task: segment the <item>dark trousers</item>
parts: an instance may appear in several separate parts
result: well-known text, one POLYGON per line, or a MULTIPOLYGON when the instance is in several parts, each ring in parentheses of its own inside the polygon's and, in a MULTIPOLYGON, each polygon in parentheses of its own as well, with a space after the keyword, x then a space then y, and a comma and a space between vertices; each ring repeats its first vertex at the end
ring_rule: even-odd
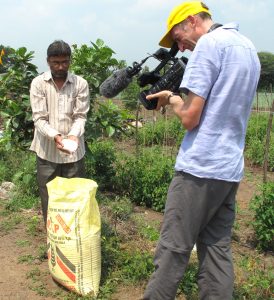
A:
POLYGON ((183 276, 189 260, 191 252, 195 243, 197 244, 197 251, 199 263, 198 285, 199 287, 199 298, 205 300, 228 300, 232 299, 234 276, 232 258, 230 246, 232 228, 235 216, 235 197, 239 184, 235 182, 229 182, 218 180, 198 178, 189 174, 181 172, 176 172, 169 188, 161 234, 154 259, 155 271, 152 275, 145 291, 143 300, 171 300, 175 299, 178 286, 183 276))
POLYGON ((47 220, 48 198, 49 197, 47 188, 46 184, 57 176, 67 178, 76 178, 74 177, 85 178, 85 173, 84 158, 76 162, 71 163, 59 164, 48 161, 41 158, 37 156, 37 180, 39 189, 39 193, 41 200, 43 218, 46 225, 47 220))

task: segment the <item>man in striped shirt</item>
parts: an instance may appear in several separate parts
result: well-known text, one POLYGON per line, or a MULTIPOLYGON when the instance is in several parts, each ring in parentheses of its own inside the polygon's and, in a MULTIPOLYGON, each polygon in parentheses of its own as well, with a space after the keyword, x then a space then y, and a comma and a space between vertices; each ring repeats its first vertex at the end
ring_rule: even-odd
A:
POLYGON ((85 146, 84 145, 84 132, 87 115, 90 106, 89 93, 89 89, 87 81, 79 76, 72 74, 68 71, 71 59, 71 50, 69 45, 60 39, 50 44, 47 50, 47 60, 50 70, 36 77, 32 82, 30 92, 30 99, 35 129, 34 136, 30 149, 36 153, 37 157, 37 178, 41 200, 43 217, 46 224, 47 219, 48 193, 46 184, 57 176, 69 178, 85 176, 84 163, 85 146), (63 139, 68 139, 77 143, 77 150, 71 153, 65 150, 64 146, 63 139))

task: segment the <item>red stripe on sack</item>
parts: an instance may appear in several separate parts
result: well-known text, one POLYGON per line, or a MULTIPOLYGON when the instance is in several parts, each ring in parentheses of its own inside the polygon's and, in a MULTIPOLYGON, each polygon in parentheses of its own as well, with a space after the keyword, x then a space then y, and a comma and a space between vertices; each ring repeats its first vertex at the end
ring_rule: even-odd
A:
POLYGON ((61 225, 63 229, 67 234, 71 232, 71 230, 69 226, 67 225, 59 213, 56 217, 57 220, 61 225))
POLYGON ((63 263, 59 257, 57 255, 57 263, 65 274, 67 275, 67 277, 71 279, 74 283, 76 282, 76 278, 75 274, 70 271, 63 263))

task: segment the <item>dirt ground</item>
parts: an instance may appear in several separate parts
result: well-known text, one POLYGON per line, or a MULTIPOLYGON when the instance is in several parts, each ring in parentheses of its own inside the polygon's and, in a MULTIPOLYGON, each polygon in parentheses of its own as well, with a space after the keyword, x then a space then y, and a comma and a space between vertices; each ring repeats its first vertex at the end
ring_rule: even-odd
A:
MULTIPOLYGON (((46 232, 43 226, 41 214, 39 217, 39 231, 32 235, 27 231, 26 222, 16 222, 16 218, 21 219, 28 220, 37 215, 37 211, 25 211, 18 216, 13 215, 15 227, 9 228, 11 221, 3 208, 6 200, 0 198, 0 238, 1 236, 0 251, 1 270, 0 275, 0 300, 29 300, 56 299, 56 297, 48 296, 47 290, 53 294, 58 295, 62 294, 62 289, 52 280, 48 270, 47 260, 39 258, 39 249, 46 241, 46 232), (29 257, 36 258, 28 262, 29 257), (39 280, 37 280, 37 274, 39 274, 39 280)), ((237 234, 237 243, 233 241, 233 252, 243 251, 249 248, 243 245, 248 245, 253 233, 246 224, 249 217, 247 210, 250 200, 254 195, 257 189, 257 182, 261 181, 262 175, 257 170, 247 169, 245 179, 241 182, 237 196, 239 212, 236 220, 239 224, 241 229, 237 234)), ((141 298, 145 286, 137 287, 120 287, 116 293, 112 296, 111 300, 137 300, 141 298)), ((143 208, 135 210, 144 215, 142 216, 147 219, 161 221, 163 215, 143 208)))

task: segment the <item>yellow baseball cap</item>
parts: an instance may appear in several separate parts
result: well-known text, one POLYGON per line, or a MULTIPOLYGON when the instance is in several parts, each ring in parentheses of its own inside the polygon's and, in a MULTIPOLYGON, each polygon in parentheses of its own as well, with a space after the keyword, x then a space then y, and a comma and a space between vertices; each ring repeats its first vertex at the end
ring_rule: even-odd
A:
POLYGON ((194 1, 192 2, 185 2, 175 7, 171 12, 168 18, 167 23, 167 31, 161 40, 160 39, 159 45, 160 45, 167 48, 171 48, 174 42, 172 39, 170 32, 173 27, 177 24, 183 21, 189 17, 189 16, 197 14, 201 12, 205 12, 211 15, 210 11, 202 5, 202 2, 198 1, 194 1))

